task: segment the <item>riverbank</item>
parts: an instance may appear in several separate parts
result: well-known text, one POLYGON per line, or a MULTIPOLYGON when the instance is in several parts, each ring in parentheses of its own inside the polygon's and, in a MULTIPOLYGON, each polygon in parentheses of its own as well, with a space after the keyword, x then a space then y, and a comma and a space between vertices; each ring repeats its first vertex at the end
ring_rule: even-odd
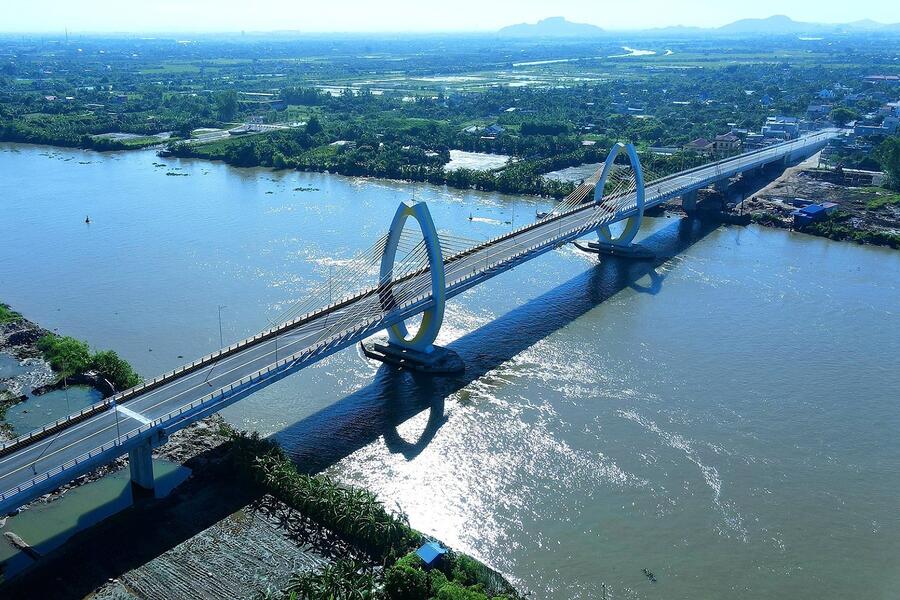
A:
POLYGON ((788 169, 777 179, 743 200, 743 211, 751 214, 753 221, 761 225, 783 229, 794 229, 793 212, 804 202, 820 203, 829 202, 837 205, 836 211, 824 219, 801 227, 795 230, 835 240, 900 248, 900 194, 887 189, 854 181, 839 172, 817 168, 818 157, 814 156, 806 161, 788 169))
POLYGON ((440 569, 426 573, 412 552, 425 538, 410 528, 402 515, 387 511, 372 493, 336 484, 327 477, 302 475, 274 443, 232 431, 217 414, 173 435, 169 443, 159 449, 160 457, 179 462, 191 470, 192 476, 164 499, 144 501, 72 537, 65 545, 40 559, 29 571, 0 588, 4 598, 58 597, 67 598, 187 600, 200 597, 256 598, 264 594, 271 598, 286 598, 300 590, 319 590, 312 597, 321 597, 334 586, 371 584, 369 598, 489 598, 519 599, 519 594, 502 576, 464 554, 450 552, 440 569), (148 527, 152 523, 165 523, 166 527, 148 527))
MULTIPOLYGON (((235 432, 217 414, 171 435, 168 442, 154 451, 154 460, 174 463, 188 475, 166 498, 140 500, 134 505, 67 530, 56 533, 43 531, 36 540, 32 522, 22 520, 22 514, 37 508, 39 518, 69 502, 68 492, 89 493, 105 478, 127 475, 128 459, 124 456, 39 498, 0 523, 0 534, 15 551, 0 564, 0 571, 17 575, 0 590, 0 596, 12 598, 57 597, 116 599, 188 599, 203 597, 253 598, 263 594, 285 598, 306 586, 371 584, 371 598, 446 597, 453 592, 475 600, 488 597, 519 598, 514 588, 500 575, 465 555, 450 552, 441 570, 427 574, 413 552, 426 538, 410 528, 404 515, 387 511, 375 496, 363 490, 342 486, 327 477, 301 474, 275 443, 235 432), (148 524, 165 522, 166 526, 148 536, 148 524), (420 590, 414 596, 404 595, 408 589, 420 590)), ((0 331, 0 351, 21 360, 38 361, 51 389, 58 374, 51 369, 43 339, 61 339, 3 304, 0 331)), ((28 401, 29 395, 14 396, 15 404, 28 401)), ((86 505, 86 515, 97 511, 86 505)))
MULTIPOLYGON (((17 405, 52 392, 78 386, 97 391, 101 400, 138 383, 140 379, 131 366, 111 350, 92 352, 86 343, 67 336, 60 336, 29 320, 5 304, 0 305, 0 355, 9 357, 13 372, 0 374, 0 442, 28 432, 24 430, 15 431, 12 423, 7 420, 7 411, 17 405)), ((73 412, 72 406, 48 406, 48 423, 73 412)), ((45 423, 33 422, 30 429, 39 427, 45 423)))
POLYGON ((39 340, 50 333, 36 324, 28 320, 5 304, 0 303, 0 355, 8 355, 11 368, 0 377, 0 443, 13 439, 15 435, 13 428, 6 420, 7 410, 28 399, 28 392, 36 387, 50 385, 55 378, 49 364, 41 358, 42 353, 36 345, 39 340))

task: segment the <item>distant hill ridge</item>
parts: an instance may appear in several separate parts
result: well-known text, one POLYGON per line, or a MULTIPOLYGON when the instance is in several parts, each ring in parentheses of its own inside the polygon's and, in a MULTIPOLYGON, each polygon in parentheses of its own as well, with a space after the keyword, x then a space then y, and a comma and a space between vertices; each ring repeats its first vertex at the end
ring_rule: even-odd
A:
POLYGON ((796 21, 784 15, 774 15, 767 18, 759 19, 743 19, 718 28, 718 31, 725 33, 753 33, 786 34, 816 33, 842 31, 870 31, 898 29, 898 24, 881 24, 870 19, 866 19, 850 23, 838 24, 828 24, 796 21))
POLYGON ((541 20, 534 24, 523 23, 502 28, 498 31, 499 35, 507 37, 593 37, 601 34, 605 31, 595 25, 571 22, 562 17, 550 17, 541 20))
MULTIPOLYGON (((742 19, 717 28, 705 28, 685 26, 680 25, 649 30, 658 33, 682 34, 703 32, 713 34, 736 35, 793 35, 850 32, 900 32, 900 23, 884 24, 868 19, 864 19, 849 23, 837 24, 816 23, 796 21, 785 15, 774 15, 766 18, 752 18, 742 19)), ((611 33, 595 25, 571 22, 562 17, 550 17, 541 20, 534 24, 524 23, 504 27, 497 32, 502 37, 593 37, 611 33)))

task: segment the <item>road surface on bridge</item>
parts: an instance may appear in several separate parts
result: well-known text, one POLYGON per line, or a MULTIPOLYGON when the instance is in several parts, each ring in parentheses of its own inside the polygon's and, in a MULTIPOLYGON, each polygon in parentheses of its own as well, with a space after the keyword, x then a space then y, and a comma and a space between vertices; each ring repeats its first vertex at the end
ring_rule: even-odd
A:
MULTIPOLYGON (((152 387, 83 420, 61 426, 59 431, 48 435, 35 435, 33 441, 8 443, 0 454, 0 493, 0 508, 6 510, 23 504, 35 496, 28 491, 38 481, 66 465, 96 449, 157 425, 168 433, 187 424, 176 412, 290 357, 296 358, 295 371, 430 307, 431 275, 426 267, 390 284, 391 295, 402 299, 396 307, 389 305, 387 311, 375 286, 354 296, 268 331, 270 336, 257 336, 236 345, 242 347, 197 369, 169 375, 152 387)), ((446 295, 448 299, 514 266, 597 229, 602 224, 621 220, 636 212, 634 191, 618 199, 614 212, 607 211, 590 200, 566 212, 546 218, 452 256, 445 257, 446 295)), ((646 183, 645 207, 651 207, 737 173, 791 156, 808 154, 824 145, 834 132, 828 131, 722 161, 646 183)), ((230 404, 223 399, 216 411, 230 404)), ((590 182, 578 189, 585 193, 590 182)))

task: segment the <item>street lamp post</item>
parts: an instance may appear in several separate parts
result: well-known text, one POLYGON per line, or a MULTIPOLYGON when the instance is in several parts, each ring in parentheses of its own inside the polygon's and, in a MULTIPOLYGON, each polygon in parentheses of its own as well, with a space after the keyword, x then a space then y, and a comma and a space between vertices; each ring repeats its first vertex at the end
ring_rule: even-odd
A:
POLYGON ((218 305, 218 320, 220 339, 220 349, 224 347, 223 336, 222 325, 222 321, 221 317, 222 309, 228 307, 224 305, 218 305))
POLYGON ((276 331, 276 334, 274 338, 275 346, 275 350, 276 366, 278 361, 278 346, 279 334, 277 331, 279 325, 275 323, 270 319, 267 316, 266 319, 269 323, 276 331))
POLYGON ((116 427, 116 434, 117 432, 116 441, 116 445, 120 445, 121 441, 121 437, 119 425, 118 413, 118 409, 114 398, 112 401, 112 407, 114 412, 116 427))

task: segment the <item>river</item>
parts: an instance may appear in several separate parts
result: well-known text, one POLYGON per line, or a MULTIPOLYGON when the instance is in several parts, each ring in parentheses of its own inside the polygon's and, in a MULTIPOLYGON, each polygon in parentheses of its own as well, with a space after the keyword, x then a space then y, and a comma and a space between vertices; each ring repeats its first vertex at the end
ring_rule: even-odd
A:
MULTIPOLYGON (((397 372, 366 362, 351 348, 228 408, 223 415, 234 425, 275 435, 301 465, 369 488, 408 513, 411 524, 487 561, 542 598, 601 598, 605 587, 613 598, 893 598, 900 583, 900 412, 896 396, 900 385, 900 253, 756 227, 707 230, 659 217, 642 232, 646 243, 668 258, 651 263, 601 262, 568 246, 523 265, 451 301, 440 341, 453 347, 468 364, 465 375, 440 380, 397 372)), ((220 304, 225 344, 262 329, 297 297, 385 231, 400 200, 427 200, 438 227, 475 240, 491 237, 549 207, 542 201, 416 184, 232 167, 217 163, 158 159, 152 152, 102 153, 0 144, 0 299, 49 329, 87 339, 96 348, 115 348, 144 375, 155 375, 218 347, 220 304)))

